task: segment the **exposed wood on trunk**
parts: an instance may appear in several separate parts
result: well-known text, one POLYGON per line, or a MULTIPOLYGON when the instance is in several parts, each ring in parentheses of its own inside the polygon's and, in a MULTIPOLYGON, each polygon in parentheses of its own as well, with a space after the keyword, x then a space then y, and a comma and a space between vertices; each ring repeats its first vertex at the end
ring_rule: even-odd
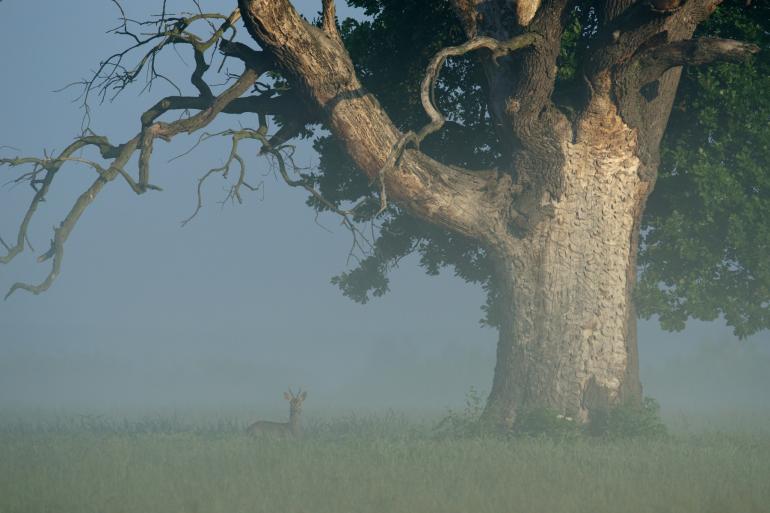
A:
POLYGON ((657 9, 652 3, 627 0, 607 0, 603 7, 604 28, 598 39, 601 43, 585 66, 584 72, 593 89, 605 94, 605 87, 609 87, 616 98, 620 113, 631 128, 637 130, 639 135, 639 155, 642 161, 640 172, 644 179, 654 182, 659 160, 659 146, 667 124, 679 80, 680 72, 678 68, 670 69, 662 74, 656 84, 654 95, 643 96, 641 89, 645 84, 629 70, 629 63, 634 62, 636 55, 661 46, 689 39, 697 26, 712 13, 721 0, 686 0, 674 9, 657 9))
POLYGON ((592 409, 611 407, 625 400, 637 401, 640 395, 635 338, 629 338, 629 331, 634 328, 631 294, 635 269, 634 249, 631 245, 649 184, 639 179, 640 159, 636 156, 637 136, 621 119, 614 104, 606 97, 595 97, 577 129, 577 140, 563 142, 565 181, 563 195, 552 203, 552 216, 542 222, 521 241, 502 242, 495 250, 497 282, 502 286, 507 313, 503 316, 494 383, 486 415, 510 425, 520 408, 547 407, 556 412, 587 420, 592 409))

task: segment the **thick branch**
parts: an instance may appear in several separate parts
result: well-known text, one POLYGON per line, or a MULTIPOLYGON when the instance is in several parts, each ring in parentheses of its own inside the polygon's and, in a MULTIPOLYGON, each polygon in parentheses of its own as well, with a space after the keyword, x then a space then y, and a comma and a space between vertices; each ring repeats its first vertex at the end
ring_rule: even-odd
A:
POLYGON ((607 0, 604 9, 604 18, 601 30, 597 38, 597 47, 585 67, 584 71, 588 79, 594 82, 595 78, 613 67, 627 63, 638 52, 664 44, 690 38, 696 26, 707 18, 722 0, 687 0, 644 2, 631 2, 631 0, 607 0))
MULTIPOLYGON (((239 6, 249 33, 274 57, 286 74, 298 83, 308 99, 322 110, 332 132, 340 140, 355 163, 373 181, 378 180, 380 171, 403 137, 374 97, 362 87, 355 74, 352 62, 343 46, 324 32, 312 26, 302 19, 287 0, 239 0, 239 6)), ((398 164, 398 168, 383 178, 389 196, 417 216, 472 237, 484 238, 494 231, 505 227, 510 201, 510 179, 497 175, 481 175, 445 166, 414 150, 406 150, 398 164)))
POLYGON ((760 48, 756 45, 728 39, 710 38, 698 38, 671 43, 654 48, 644 52, 637 58, 637 65, 639 69, 639 85, 643 86, 658 79, 666 71, 674 67, 685 65, 702 65, 720 61, 725 62, 744 62, 752 55, 759 52, 760 48))
MULTIPOLYGON (((287 116, 306 119, 306 124, 314 121, 310 115, 302 109, 298 99, 295 95, 284 93, 277 97, 270 97, 266 95, 241 97, 233 100, 224 107, 220 112, 229 114, 262 113, 269 115, 276 115, 287 116)), ((141 119, 143 126, 147 126, 168 111, 177 110, 203 110, 208 109, 213 105, 213 100, 200 97, 170 96, 161 100, 143 114, 141 119)))

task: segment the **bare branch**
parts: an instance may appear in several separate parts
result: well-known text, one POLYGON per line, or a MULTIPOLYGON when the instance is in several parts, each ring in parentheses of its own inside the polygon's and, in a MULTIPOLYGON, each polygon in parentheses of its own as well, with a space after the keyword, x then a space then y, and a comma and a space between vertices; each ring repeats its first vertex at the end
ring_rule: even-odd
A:
POLYGON ((110 32, 130 37, 134 43, 124 50, 111 55, 102 62, 90 78, 70 85, 82 85, 83 91, 80 97, 85 111, 84 118, 84 132, 90 122, 90 96, 96 93, 100 102, 115 98, 129 85, 135 82, 143 70, 148 69, 148 77, 145 89, 149 88, 156 79, 165 80, 179 91, 175 83, 156 69, 156 59, 159 53, 169 45, 186 44, 193 46, 195 54, 196 66, 191 78, 192 83, 204 97, 210 97, 211 93, 202 78, 208 67, 203 57, 205 51, 222 39, 226 31, 232 31, 234 38, 236 30, 234 24, 241 18, 238 8, 228 16, 218 13, 200 13, 188 16, 171 16, 166 14, 165 10, 157 20, 141 22, 129 21, 119 1, 113 0, 121 15, 121 25, 110 32), (205 21, 211 25, 211 20, 223 20, 219 27, 215 29, 209 38, 204 40, 189 30, 190 26, 199 21, 205 21), (129 54, 144 47, 149 47, 135 65, 127 67, 124 63, 129 54), (144 28, 148 26, 155 26, 155 32, 148 34, 135 32, 129 28, 129 24, 144 28))
MULTIPOLYGON (((118 169, 124 167, 135 150, 139 139, 136 137, 121 147, 120 152, 108 170, 101 174, 84 193, 80 195, 64 220, 54 231, 54 237, 49 250, 38 258, 39 263, 53 258, 52 269, 44 280, 36 285, 20 282, 13 284, 5 296, 6 299, 17 290, 25 290, 34 294, 38 294, 48 289, 60 272, 64 251, 64 244, 85 210, 94 200, 103 187, 120 173, 118 169)), ((20 237, 26 237, 27 225, 39 203, 43 200, 45 193, 39 194, 43 190, 47 191, 51 180, 63 161, 57 158, 56 171, 47 175, 48 180, 36 195, 23 222, 23 233, 20 229, 20 237)), ((78 145, 79 141, 75 141, 68 149, 78 145)))
POLYGON ((185 226, 194 218, 195 218, 203 206, 202 188, 206 180, 212 175, 216 173, 221 173, 224 178, 227 178, 231 165, 234 160, 238 162, 240 167, 240 172, 238 181, 230 189, 227 196, 224 201, 234 197, 241 203, 240 187, 245 185, 252 191, 257 190, 260 186, 254 187, 248 185, 245 181, 245 165, 243 160, 238 153, 238 145, 241 140, 245 138, 253 138, 249 130, 228 130, 223 132, 215 134, 204 134, 195 146, 204 140, 214 136, 232 136, 231 143, 231 149, 226 161, 222 166, 210 169, 198 181, 196 190, 197 198, 197 202, 193 213, 181 222, 181 226, 185 226))
POLYGON ((97 146, 104 157, 114 156, 119 151, 117 147, 110 145, 106 138, 95 136, 87 136, 79 138, 62 151, 58 157, 53 159, 45 158, 41 159, 32 157, 7 159, 0 159, 0 165, 7 165, 11 167, 33 164, 33 171, 21 176, 16 182, 28 180, 36 192, 28 207, 17 233, 16 243, 11 247, 6 247, 7 251, 5 255, 0 256, 0 263, 6 264, 13 260, 17 255, 23 251, 29 225, 40 203, 44 202, 54 177, 64 163, 69 160, 74 153, 87 146, 92 145, 97 146), (45 171, 43 179, 37 179, 38 173, 45 171))
POLYGON ((198 91, 201 97, 209 99, 213 97, 213 93, 207 83, 203 80, 203 76, 210 66, 206 63, 204 53, 199 48, 195 47, 194 50, 194 55, 196 66, 194 71, 191 77, 191 81, 198 91))
POLYGON ((328 200, 313 186, 309 176, 299 175, 299 179, 292 178, 289 172, 289 167, 296 172, 299 169, 293 161, 293 146, 284 145, 278 146, 273 146, 272 141, 276 138, 268 135, 267 121, 265 116, 260 116, 260 127, 256 130, 249 129, 229 130, 214 134, 203 134, 194 147, 203 141, 215 136, 231 136, 231 147, 228 157, 223 165, 209 170, 198 180, 196 193, 197 197, 196 207, 191 215, 182 221, 182 226, 186 225, 199 213, 203 206, 203 185, 213 174, 220 174, 226 178, 231 166, 234 161, 238 163, 240 172, 237 181, 230 188, 224 202, 233 199, 241 203, 240 188, 245 187, 252 191, 258 190, 262 185, 252 186, 245 181, 245 164, 238 152, 240 142, 247 139, 256 140, 262 144, 260 154, 274 158, 279 174, 286 184, 290 186, 304 189, 327 209, 340 217, 343 225, 351 232, 353 239, 353 247, 365 252, 371 243, 365 234, 357 227, 352 217, 358 209, 367 203, 367 199, 361 200, 349 209, 341 209, 328 200))

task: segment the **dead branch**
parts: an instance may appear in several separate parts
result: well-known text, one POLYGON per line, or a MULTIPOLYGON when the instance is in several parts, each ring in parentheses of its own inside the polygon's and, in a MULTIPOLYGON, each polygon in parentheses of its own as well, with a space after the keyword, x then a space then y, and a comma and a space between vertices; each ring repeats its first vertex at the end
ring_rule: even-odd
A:
MULTIPOLYGON (((107 80, 102 87, 118 83, 121 88, 133 81, 141 68, 149 63, 164 46, 179 43, 190 44, 195 58, 195 67, 190 80, 199 93, 197 97, 173 96, 165 98, 140 115, 142 130, 125 144, 115 146, 104 137, 91 134, 82 136, 55 157, 21 157, 0 159, 0 165, 33 167, 11 182, 16 183, 28 182, 36 191, 20 225, 14 246, 0 240, 7 254, 0 256, 0 263, 8 263, 23 250, 28 238, 29 225, 39 205, 45 200, 54 178, 62 166, 68 162, 86 165, 97 173, 97 178, 77 199, 61 223, 56 227, 48 250, 37 259, 41 262, 52 259, 51 270, 42 282, 35 284, 20 282, 13 284, 5 298, 20 289, 36 294, 47 290, 61 271, 65 243, 83 213, 93 202, 106 184, 120 176, 136 194, 161 188, 150 184, 150 167, 154 141, 159 138, 169 140, 181 133, 192 133, 206 126, 222 112, 238 113, 251 112, 259 115, 260 130, 230 130, 218 134, 232 137, 230 155, 223 166, 208 171, 198 182, 198 198, 196 210, 183 224, 192 219, 202 206, 202 185, 209 176, 220 172, 226 178, 233 163, 237 163, 239 172, 224 201, 242 201, 241 189, 257 191, 262 185, 253 185, 247 180, 245 162, 238 152, 238 141, 248 138, 257 140, 263 144, 262 152, 277 160, 281 176, 291 187, 303 187, 327 208, 343 217, 343 223, 354 235, 354 247, 362 248, 363 235, 349 216, 356 208, 346 211, 338 208, 313 188, 310 178, 291 179, 287 170, 289 165, 296 171, 289 148, 283 144, 304 129, 306 115, 300 115, 296 100, 290 92, 275 97, 276 91, 264 85, 257 96, 243 96, 274 63, 265 52, 257 52, 242 44, 220 39, 240 15, 236 10, 229 17, 203 13, 177 18, 161 16, 167 28, 144 40, 133 34, 135 42, 130 50, 146 44, 154 38, 160 38, 130 74, 119 76, 120 61, 128 52, 117 54, 104 62, 113 62, 112 78, 102 72, 108 64, 103 63, 95 76, 107 80), (209 68, 204 52, 217 41, 223 55, 243 61, 245 69, 220 95, 214 95, 204 77, 209 68), (223 18, 223 23, 205 40, 187 31, 186 27, 198 20, 209 21, 223 18), (283 126, 275 135, 267 136, 267 119, 268 115, 282 115, 283 126), (194 110, 199 111, 172 122, 160 121, 162 115, 173 110, 194 110), (90 146, 96 147, 107 164, 74 154, 79 151, 90 146), (125 166, 138 151, 138 178, 133 178, 125 166)), ((130 33, 127 29, 129 21, 123 13, 122 24, 116 31, 130 33)), ((86 97, 97 82, 86 83, 86 97)), ((205 133, 198 142, 210 137, 205 133)))
POLYGON ((245 187, 252 191, 258 190, 262 185, 252 186, 246 182, 244 161, 239 152, 240 141, 251 139, 261 143, 260 155, 265 155, 274 159, 280 176, 287 185, 304 189, 327 209, 341 218, 342 225, 350 231, 353 239, 353 248, 365 253, 372 246, 372 242, 358 227, 352 218, 358 209, 367 203, 368 199, 363 199, 348 209, 341 209, 328 200, 313 186, 310 177, 299 173, 298 168, 293 159, 294 146, 281 144, 276 145, 277 135, 268 136, 267 116, 260 114, 260 125, 258 129, 227 130, 219 133, 202 135, 193 147, 210 138, 218 136, 231 137, 231 147, 228 157, 222 166, 211 169, 199 178, 196 191, 197 199, 196 206, 192 214, 180 223, 184 226, 197 216, 203 206, 203 185, 213 174, 221 174, 225 179, 234 161, 238 163, 240 172, 236 183, 231 186, 224 201, 234 199, 241 203, 240 188, 245 187), (299 175, 298 179, 292 178, 289 172, 289 168, 299 175))
MULTIPOLYGON (((128 161, 138 145, 138 136, 124 145, 110 167, 96 179, 86 191, 80 195, 65 218, 58 227, 54 229, 54 235, 49 250, 37 258, 39 263, 53 258, 51 271, 41 283, 33 285, 22 282, 17 282, 13 284, 5 296, 5 300, 17 290, 22 289, 34 294, 38 294, 48 289, 59 274, 64 252, 64 244, 83 213, 94 200, 105 185, 116 177, 128 161)), ((46 195, 36 194, 23 222, 23 232, 20 228, 20 236, 26 237, 26 232, 29 220, 39 204, 46 195)), ((47 184, 41 190, 47 191, 54 174, 64 161, 60 156, 54 172, 49 171, 47 184)), ((76 140, 68 149, 78 144, 76 140)))
POLYGON ((203 97, 211 97, 210 91, 202 78, 208 67, 203 56, 207 50, 223 38, 226 32, 231 31, 234 38, 236 31, 235 23, 240 19, 240 12, 237 8, 229 16, 218 13, 199 13, 187 16, 173 16, 163 13, 157 20, 138 22, 127 18, 121 4, 116 0, 112 0, 121 12, 121 25, 109 32, 129 37, 133 42, 129 47, 108 57, 102 61, 90 78, 70 85, 80 85, 83 89, 80 97, 84 111, 84 132, 90 123, 90 99, 93 93, 97 95, 100 103, 108 99, 113 100, 131 84, 135 82, 144 69, 148 69, 148 77, 144 89, 148 89, 156 79, 163 79, 179 91, 179 87, 170 79, 160 72, 156 66, 156 59, 160 52, 169 45, 184 44, 190 45, 194 48, 196 65, 191 78, 191 82, 203 97), (215 29, 209 38, 204 39, 189 30, 192 25, 202 20, 210 24, 212 20, 223 20, 219 27, 215 29), (137 63, 129 67, 123 63, 131 53, 146 47, 150 47, 139 59, 137 63), (128 25, 134 25, 141 29, 145 29, 149 26, 155 28, 154 32, 149 34, 132 29, 128 25))
MULTIPOLYGON (((160 189, 150 183, 150 162, 154 139, 159 138, 169 140, 179 133, 191 133, 206 126, 231 103, 245 93, 267 69, 266 60, 261 60, 258 68, 248 66, 232 85, 219 95, 208 97, 208 86, 204 87, 199 83, 200 100, 204 103, 198 113, 170 123, 156 121, 163 113, 176 106, 173 102, 160 103, 143 114, 141 132, 124 144, 117 146, 110 144, 106 138, 94 135, 80 137, 54 158, 26 157, 0 160, 0 165, 18 166, 31 165, 33 170, 17 178, 16 182, 28 181, 36 192, 19 227, 15 245, 7 248, 7 253, 0 258, 0 263, 7 263, 23 251, 30 223, 40 203, 44 201, 53 179, 65 162, 76 162, 87 165, 96 171, 98 176, 88 189, 78 197, 63 221, 54 231, 49 250, 39 257, 38 261, 53 260, 51 271, 43 281, 36 285, 20 282, 14 284, 7 293, 6 298, 19 289, 38 294, 48 289, 59 274, 66 241, 83 213, 92 203, 106 184, 121 176, 136 194, 160 189), (103 158, 112 161, 106 166, 95 161, 72 155, 87 146, 94 146, 98 148, 103 158), (138 180, 134 180, 124 167, 136 150, 140 151, 138 180)), ((211 44, 224 32, 224 25, 238 18, 232 14, 209 40, 201 42, 191 37, 197 63, 193 81, 202 83, 205 63, 200 57, 203 46, 211 44)), ((240 55, 249 55, 248 62, 256 65, 255 51, 247 54, 241 47, 236 47, 240 55)), ((184 19, 186 23, 215 16, 197 15, 184 19)), ((243 180, 239 180, 239 186, 250 186, 243 180)), ((223 52, 233 48, 225 43, 223 52)), ((257 102, 253 102, 248 105, 253 108, 257 102)))

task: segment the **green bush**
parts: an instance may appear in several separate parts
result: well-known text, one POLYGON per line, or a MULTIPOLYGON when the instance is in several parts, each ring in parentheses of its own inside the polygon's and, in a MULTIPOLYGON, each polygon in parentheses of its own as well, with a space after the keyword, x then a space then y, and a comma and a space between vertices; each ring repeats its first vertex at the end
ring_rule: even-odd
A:
MULTIPOLYGON (((544 437, 559 440, 573 440, 582 436, 618 439, 631 438, 656 438, 665 436, 667 431, 660 416, 660 406, 654 398, 645 398, 640 405, 624 404, 612 408, 593 410, 589 424, 583 424, 574 416, 561 414, 556 411, 544 408, 533 408, 519 412, 509 434, 515 437, 544 437)), ((501 434, 495 427, 484 423, 482 417, 484 402, 482 395, 476 388, 472 387, 466 395, 466 405, 462 411, 449 410, 433 430, 434 436, 438 438, 460 438, 493 437, 501 434)))
POLYGON ((656 438, 665 436, 667 431, 660 416, 660 407, 655 399, 647 397, 642 401, 641 405, 629 404, 624 404, 614 408, 603 410, 592 410, 590 422, 586 427, 586 431, 589 435, 610 438, 656 438))

